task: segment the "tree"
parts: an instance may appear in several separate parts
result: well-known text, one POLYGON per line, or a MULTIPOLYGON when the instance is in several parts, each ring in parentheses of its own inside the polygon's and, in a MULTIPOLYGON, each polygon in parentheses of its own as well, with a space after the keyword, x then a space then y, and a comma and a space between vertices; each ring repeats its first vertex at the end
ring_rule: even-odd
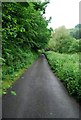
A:
MULTIPOLYGON (((44 9, 45 4, 42 3, 38 4, 42 7, 40 8, 42 9, 38 10, 34 7, 37 6, 32 2, 28 3, 22 2, 6 2, 2 3, 2 12, 3 10, 2 17, 2 32, 3 36, 2 40, 3 52, 3 57, 6 61, 6 64, 10 65, 11 63, 11 59, 14 59, 14 53, 12 49, 16 49, 18 48, 24 50, 30 49, 36 52, 40 49, 43 49, 49 40, 50 36, 51 30, 47 28, 48 24, 48 22, 43 16, 41 12, 43 11, 42 6, 44 9)), ((16 54, 15 56, 15 60, 18 55, 16 54)), ((19 54, 20 58, 21 56, 19 54)), ((47 6, 47 3, 46 4, 47 6)))
POLYGON ((68 30, 63 26, 61 27, 60 27, 56 29, 52 32, 52 37, 49 42, 48 46, 51 50, 62 53, 66 53, 75 52, 79 51, 79 42, 77 42, 75 38, 71 37, 71 35, 70 35, 68 30))
POLYGON ((78 24, 74 27, 76 28, 70 29, 70 35, 75 38, 77 39, 81 39, 81 24, 78 24))
POLYGON ((46 19, 42 16, 41 11, 42 11, 44 7, 47 3, 47 1, 45 5, 45 1, 43 5, 43 3, 38 4, 41 6, 41 10, 37 10, 37 9, 33 7, 36 7, 35 3, 5 3, 2 4, 3 14, 3 18, 2 16, 3 22, 3 43, 5 46, 5 43, 9 45, 9 44, 13 43, 12 44, 19 46, 18 45, 22 47, 25 46, 27 46, 31 48, 31 49, 35 49, 35 50, 43 48, 48 41, 50 36, 50 29, 47 28, 48 24, 48 20, 47 22, 46 19))

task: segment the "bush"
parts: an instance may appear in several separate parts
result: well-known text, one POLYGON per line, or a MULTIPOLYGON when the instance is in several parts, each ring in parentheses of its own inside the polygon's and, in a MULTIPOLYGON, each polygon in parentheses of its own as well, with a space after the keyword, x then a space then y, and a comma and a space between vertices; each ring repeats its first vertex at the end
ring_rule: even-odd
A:
MULTIPOLYGON (((9 63, 7 65, 6 61, 1 61, 3 62, 2 71, 2 88, 0 88, 0 94, 3 95, 1 94, 6 94, 7 93, 7 89, 13 85, 16 81, 16 79, 17 81, 24 72, 34 61, 38 56, 36 53, 32 52, 30 51, 32 50, 25 50, 17 48, 13 50, 14 52, 14 54, 11 53, 11 54, 9 54, 8 60, 9 58, 9 63), (10 56, 12 55, 13 59, 10 59, 11 57, 10 56), (11 60, 11 64, 9 64, 10 62, 11 60)), ((6 58, 5 60, 7 60, 6 58)))
POLYGON ((46 55, 49 63, 53 71, 59 78, 63 83, 67 89, 70 95, 74 96, 77 100, 81 99, 81 89, 80 85, 81 81, 80 77, 79 62, 79 55, 77 54, 70 54, 72 55, 64 54, 57 53, 50 51, 45 53, 47 54, 46 55))
POLYGON ((4 57, 4 54, 3 57, 4 58, 5 58, 5 59, 7 61, 3 61, 3 67, 2 65, 3 69, 3 71, 2 74, 3 72, 2 80, 6 80, 7 75, 10 75, 10 77, 13 76, 14 73, 18 71, 22 68, 25 68, 30 66, 32 64, 30 63, 34 63, 33 62, 37 56, 37 54, 33 52, 30 51, 32 50, 26 50, 18 48, 14 49, 12 49, 14 50, 9 53, 8 52, 8 56, 6 56, 4 57), (7 57, 6 59, 5 57, 6 57, 7 57))

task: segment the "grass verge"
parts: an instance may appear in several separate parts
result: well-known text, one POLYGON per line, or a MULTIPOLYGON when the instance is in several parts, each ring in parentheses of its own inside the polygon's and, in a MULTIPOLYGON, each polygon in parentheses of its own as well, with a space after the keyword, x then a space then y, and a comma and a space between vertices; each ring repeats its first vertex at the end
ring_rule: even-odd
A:
POLYGON ((38 56, 36 53, 29 51, 24 51, 26 52, 22 51, 21 50, 21 55, 18 57, 21 57, 21 59, 17 58, 17 60, 15 60, 13 64, 9 65, 10 66, 6 65, 3 61, 2 74, 2 89, 0 86, 0 95, 5 94, 7 93, 7 89, 11 87, 12 87, 12 86, 20 77, 25 71, 26 69, 30 67, 30 66, 35 60, 38 56))

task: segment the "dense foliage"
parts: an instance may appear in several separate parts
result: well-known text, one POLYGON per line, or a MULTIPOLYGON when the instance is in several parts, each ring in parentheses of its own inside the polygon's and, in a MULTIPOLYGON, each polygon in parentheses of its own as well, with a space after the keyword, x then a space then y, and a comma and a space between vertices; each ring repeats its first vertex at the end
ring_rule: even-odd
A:
POLYGON ((11 86, 24 72, 28 67, 30 67, 31 64, 37 59, 38 55, 30 50, 26 49, 28 50, 23 49, 23 50, 19 48, 14 49, 12 46, 13 50, 14 51, 10 51, 11 53, 9 54, 12 54, 8 56, 8 59, 12 61, 9 62, 9 65, 6 65, 4 60, 3 62, 3 68, 2 66, 3 70, 2 68, 3 72, 2 78, 3 80, 2 86, 3 88, 3 94, 5 94, 7 89, 10 87, 11 87, 11 86))
POLYGON ((18 72, 22 69, 26 68, 36 59, 37 55, 37 51, 44 48, 48 41, 50 36, 51 31, 52 30, 47 28, 49 20, 46 20, 43 15, 45 13, 45 9, 48 3, 48 1, 46 2, 37 2, 39 3, 32 2, 26 3, 28 2, 3 2, 2 5, 2 49, 3 73, 3 77, 2 75, 3 83, 3 89, 8 88, 8 86, 6 88, 4 84, 8 81, 8 85, 9 84, 9 82, 14 80, 14 76, 18 74, 18 72))
POLYGON ((39 49, 44 48, 45 44, 48 42, 50 35, 50 31, 51 30, 47 29, 48 23, 42 15, 41 11, 39 9, 38 11, 34 9, 34 6, 36 6, 32 3, 3 3, 2 5, 3 15, 2 20, 3 18, 3 25, 2 23, 3 29, 3 53, 4 51, 4 47, 6 50, 6 48, 9 44, 13 44, 15 46, 19 46, 23 47, 24 46, 28 47, 27 46, 31 48, 36 50, 39 49))
POLYGON ((70 31, 70 35, 76 39, 81 39, 81 24, 78 24, 75 26, 76 27, 69 30, 70 31))
POLYGON ((63 26, 61 27, 60 27, 56 29, 52 32, 51 38, 49 42, 48 47, 50 50, 55 51, 61 53, 74 53, 79 52, 79 40, 77 40, 73 37, 71 36, 69 30, 68 30, 63 26))
POLYGON ((46 51, 46 55, 49 63, 53 71, 64 84, 68 91, 70 95, 74 96, 77 100, 81 100, 81 85, 80 87, 81 83, 80 75, 79 64, 79 56, 77 53, 75 54, 70 55, 66 54, 62 54, 51 51, 47 52, 46 51))
POLYGON ((53 71, 64 84, 68 91, 70 95, 74 96, 77 100, 81 100, 81 86, 80 86, 81 84, 79 63, 80 59, 79 61, 80 51, 80 42, 81 38, 80 36, 81 30, 80 32, 81 27, 80 23, 79 25, 76 25, 75 28, 71 29, 66 29, 65 26, 62 26, 52 31, 51 36, 51 38, 47 46, 46 51, 49 51, 45 53, 47 57, 49 63, 53 71))
POLYGON ((46 1, 48 2, 28 2, 6 2, 2 3, 2 52, 2 58, 0 58, 0 63, 2 60, 3 64, 3 77, 2 75, 3 83, 3 93, 5 94, 6 89, 10 87, 14 82, 14 81, 18 79, 25 69, 29 67, 38 56, 38 50, 39 52, 40 53, 45 51, 43 50, 51 50, 50 52, 46 52, 46 55, 49 63, 54 72, 60 79, 64 84, 68 90, 69 93, 78 99, 81 99, 81 88, 80 83, 81 85, 79 66, 78 61, 79 63, 79 57, 77 53, 79 52, 79 41, 81 38, 79 35, 78 27, 79 28, 81 29, 80 25, 75 26, 75 27, 76 28, 68 30, 63 26, 56 29, 52 31, 51 40, 50 38, 50 34, 52 29, 48 29, 48 22, 49 24, 51 18, 47 21, 44 17, 46 5, 50 2, 46 1), (64 54, 67 53, 69 54, 64 54))

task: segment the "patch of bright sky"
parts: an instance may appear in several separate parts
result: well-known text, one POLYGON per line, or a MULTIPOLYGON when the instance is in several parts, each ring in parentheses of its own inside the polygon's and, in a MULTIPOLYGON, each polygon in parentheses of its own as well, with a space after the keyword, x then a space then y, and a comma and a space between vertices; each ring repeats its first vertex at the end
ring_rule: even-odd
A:
POLYGON ((47 7, 46 9, 46 13, 45 16, 48 20, 49 17, 52 17, 51 24, 50 22, 49 27, 52 27, 54 29, 59 27, 63 25, 67 28, 74 28, 76 24, 77 25, 79 22, 79 4, 80 0, 50 0, 50 2, 47 7))

